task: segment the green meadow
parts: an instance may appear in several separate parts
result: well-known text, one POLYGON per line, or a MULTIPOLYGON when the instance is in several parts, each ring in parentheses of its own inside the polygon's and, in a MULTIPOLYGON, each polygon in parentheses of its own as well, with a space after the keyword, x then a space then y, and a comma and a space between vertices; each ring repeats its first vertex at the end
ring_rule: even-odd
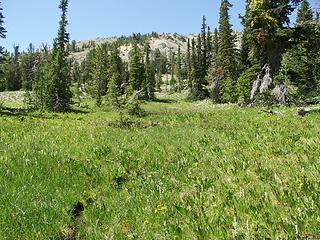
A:
POLYGON ((163 96, 159 101, 142 103, 145 114, 140 117, 126 117, 126 126, 119 126, 119 114, 110 108, 96 109, 91 101, 83 103, 83 107, 66 114, 27 112, 13 106, 5 107, 0 112, 0 239, 144 239, 320 239, 320 115, 312 114, 301 117, 295 115, 296 108, 277 108, 283 115, 270 115, 258 108, 241 108, 235 105, 214 105, 208 101, 187 102, 173 96, 163 96))

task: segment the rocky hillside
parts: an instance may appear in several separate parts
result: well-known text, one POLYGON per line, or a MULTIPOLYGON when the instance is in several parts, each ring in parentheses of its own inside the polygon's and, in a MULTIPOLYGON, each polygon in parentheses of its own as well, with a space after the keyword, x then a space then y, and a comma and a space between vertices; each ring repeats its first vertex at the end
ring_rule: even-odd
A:
MULTIPOLYGON (((148 41, 152 50, 158 49, 164 54, 168 54, 172 51, 173 52, 177 52, 180 45, 182 54, 187 52, 187 40, 195 38, 197 36, 194 34, 185 35, 175 34, 163 34, 159 35, 154 33, 155 34, 146 35, 142 36, 143 41, 148 41)), ((72 53, 73 58, 78 62, 82 62, 85 58, 88 52, 95 46, 105 43, 114 43, 117 41, 121 41, 120 52, 121 56, 123 60, 128 61, 129 55, 130 50, 131 51, 132 47, 132 43, 130 43, 130 37, 120 37, 122 38, 114 37, 109 37, 107 38, 98 38, 94 40, 90 40, 80 41, 76 43, 76 48, 79 51, 72 53)), ((240 42, 242 34, 240 33, 236 33, 237 42, 236 43, 237 47, 240 47, 240 42)))

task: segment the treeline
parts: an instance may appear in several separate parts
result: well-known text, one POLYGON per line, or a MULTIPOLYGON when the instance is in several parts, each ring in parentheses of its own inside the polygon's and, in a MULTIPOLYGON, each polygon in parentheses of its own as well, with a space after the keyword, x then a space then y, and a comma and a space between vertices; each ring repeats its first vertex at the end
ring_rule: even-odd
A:
MULTIPOLYGON (((236 36, 232 30, 229 17, 229 11, 232 6, 228 0, 222 0, 220 10, 219 29, 215 29, 212 35, 209 29, 205 32, 206 24, 204 18, 202 29, 197 39, 188 44, 187 62, 188 68, 188 79, 191 98, 200 99, 210 97, 216 103, 249 103, 252 85, 263 66, 267 64, 271 66, 274 85, 278 83, 285 84, 287 99, 292 102, 309 99, 319 98, 320 88, 320 77, 319 73, 320 63, 320 28, 319 13, 312 10, 308 0, 274 1, 260 1, 246 0, 246 14, 241 17, 244 30, 240 47, 236 46, 236 36), (291 28, 289 17, 298 6, 298 14, 296 22, 291 28)), ((264 95, 270 97, 270 93, 264 95)))
MULTIPOLYGON (((293 0, 283 1, 279 0, 265 1, 246 0, 246 14, 241 19, 244 29, 240 43, 232 29, 229 13, 232 6, 228 0, 221 0, 219 28, 211 31, 204 16, 199 36, 183 39, 178 35, 172 37, 187 41, 187 50, 182 51, 180 45, 177 51, 162 52, 158 49, 151 49, 149 42, 150 38, 160 38, 156 32, 148 35, 134 34, 130 37, 121 37, 112 43, 97 44, 91 42, 81 48, 90 49, 84 61, 79 62, 72 59, 70 53, 81 51, 74 40, 69 44, 69 35, 66 31, 67 22, 66 17, 68 0, 60 0, 61 18, 57 37, 51 50, 44 44, 41 49, 35 50, 31 44, 26 52, 21 53, 16 45, 12 54, 1 49, 1 62, 0 91, 13 91, 22 89, 30 92, 30 105, 40 109, 54 111, 67 111, 70 107, 72 96, 77 96, 80 101, 82 93, 91 94, 99 107, 104 101, 115 102, 121 96, 129 98, 135 95, 138 99, 153 100, 156 92, 165 90, 172 93, 187 91, 189 100, 198 100, 209 98, 215 103, 249 103, 252 85, 264 65, 268 64, 272 68, 273 84, 281 83, 286 86, 287 99, 292 102, 319 98, 320 84, 320 28, 319 13, 312 10, 308 0, 293 0), (131 45, 131 50, 127 62, 121 57, 120 46, 131 45), (298 8, 297 22, 291 24, 289 17, 298 8)), ((1 12, 1 38, 5 37, 6 32, 3 26, 3 17, 1 12)))

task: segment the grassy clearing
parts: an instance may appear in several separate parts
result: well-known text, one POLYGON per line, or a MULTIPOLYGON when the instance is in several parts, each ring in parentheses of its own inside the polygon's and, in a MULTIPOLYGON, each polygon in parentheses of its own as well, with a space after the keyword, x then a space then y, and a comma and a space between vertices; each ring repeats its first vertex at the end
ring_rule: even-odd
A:
POLYGON ((281 109, 283 116, 270 116, 258 109, 240 109, 235 106, 215 106, 207 102, 190 103, 181 101, 177 98, 148 103, 143 106, 148 114, 142 118, 132 118, 133 126, 128 129, 120 129, 111 124, 118 118, 118 113, 93 109, 87 112, 63 114, 23 114, 7 110, 0 112, 0 239, 202 239, 243 239, 250 238, 293 239, 308 236, 315 240, 320 234, 320 137, 319 116, 311 114, 303 118, 294 116, 294 109, 281 109))

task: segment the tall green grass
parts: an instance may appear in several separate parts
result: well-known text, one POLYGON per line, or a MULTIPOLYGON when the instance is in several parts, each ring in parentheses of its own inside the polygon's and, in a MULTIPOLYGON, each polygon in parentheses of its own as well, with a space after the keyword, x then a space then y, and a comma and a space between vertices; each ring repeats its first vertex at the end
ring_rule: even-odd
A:
POLYGON ((303 118, 295 116, 292 109, 282 109, 284 116, 270 116, 258 109, 240 109, 234 106, 215 106, 208 102, 187 103, 183 102, 162 101, 144 104, 147 115, 142 118, 131 118, 132 126, 123 130, 113 123, 119 118, 116 112, 93 110, 84 113, 54 114, 0 115, 0 239, 197 239, 294 239, 308 236, 315 239, 320 236, 320 179, 319 174, 320 158, 320 128, 318 115, 309 115, 303 118), (76 207, 80 202, 85 209, 76 216, 72 216, 76 207))

